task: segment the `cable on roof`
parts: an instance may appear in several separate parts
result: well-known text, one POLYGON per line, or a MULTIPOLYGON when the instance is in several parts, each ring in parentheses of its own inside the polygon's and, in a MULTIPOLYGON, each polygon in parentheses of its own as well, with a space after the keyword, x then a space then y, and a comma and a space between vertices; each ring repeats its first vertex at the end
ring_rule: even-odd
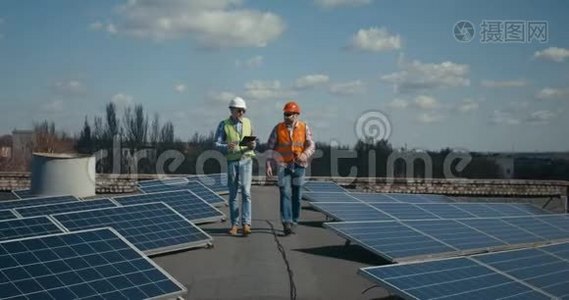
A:
POLYGON ((278 249, 285 263, 289 279, 290 293, 290 298, 291 300, 295 300, 296 298, 296 288, 294 280, 294 275, 286 254, 286 252, 284 248, 280 242, 277 234, 272 223, 269 220, 265 219, 266 223, 269 225, 278 249))

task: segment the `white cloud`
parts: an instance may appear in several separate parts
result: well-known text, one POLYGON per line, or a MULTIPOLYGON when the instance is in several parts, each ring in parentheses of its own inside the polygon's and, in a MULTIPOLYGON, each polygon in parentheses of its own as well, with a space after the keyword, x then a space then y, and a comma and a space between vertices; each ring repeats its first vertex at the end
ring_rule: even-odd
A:
POLYGON ((182 93, 186 91, 187 89, 186 85, 182 84, 177 84, 174 86, 174 90, 179 93, 182 93))
POLYGON ((121 92, 112 96, 111 99, 112 103, 113 103, 118 107, 124 107, 131 106, 133 103, 134 97, 130 95, 121 92))
POLYGON ((263 63, 263 56, 256 56, 244 61, 237 60, 235 64, 237 66, 235 67, 240 67, 253 68, 260 67, 263 63))
POLYGON ((376 52, 394 50, 401 48, 401 39, 399 35, 390 35, 386 28, 382 27, 380 28, 372 27, 368 29, 361 29, 352 37, 351 42, 351 47, 361 50, 366 51, 376 52))
POLYGON ((225 103, 228 104, 230 100, 236 97, 236 94, 227 91, 223 91, 221 92, 209 92, 207 96, 207 99, 217 103, 217 102, 221 103, 225 103))
POLYGON ((350 6, 352 7, 365 5, 369 4, 373 1, 371 0, 314 0, 315 3, 319 6, 325 8, 332 8, 344 6, 350 6))
POLYGON ((521 123, 521 121, 517 118, 510 112, 503 111, 499 110, 494 110, 491 116, 491 122, 495 124, 517 125, 521 123))
POLYGON ((342 95, 352 95, 361 94, 365 92, 365 84, 360 80, 356 80, 354 81, 346 82, 342 83, 338 83, 331 85, 329 90, 331 94, 342 95))
POLYGON ((430 110, 438 107, 439 105, 438 101, 434 98, 429 96, 423 95, 418 95, 414 100, 414 104, 418 107, 425 110, 430 110))
POLYGON ((398 109, 403 109, 408 107, 409 105, 408 101, 404 100, 405 99, 395 98, 397 99, 393 99, 390 103, 387 104, 388 107, 398 109))
POLYGON ((109 22, 103 23, 105 22, 99 21, 95 21, 89 25, 89 29, 91 30, 98 31, 104 31, 110 34, 116 34, 117 32, 115 25, 109 22))
POLYGON ((465 99, 457 108, 458 111, 462 113, 465 113, 477 110, 479 107, 479 103, 473 100, 469 99, 465 99))
POLYGON ((399 65, 400 71, 380 77, 384 81, 393 84, 396 91, 400 93, 448 87, 456 87, 469 86, 471 81, 467 78, 469 71, 469 66, 465 64, 458 64, 448 61, 439 64, 427 63, 423 63, 417 60, 413 61, 409 63, 400 58, 399 65))
POLYGON ((552 99, 556 98, 569 97, 569 89, 558 89, 549 87, 545 87, 536 94, 536 98, 541 100, 552 99))
POLYGON ((429 113, 422 113, 417 117, 417 121, 418 121, 421 123, 428 123, 426 124, 432 123, 436 123, 441 122, 444 118, 444 116, 439 114, 429 113))
POLYGON ((569 58, 569 49, 562 48, 556 47, 550 47, 541 51, 537 51, 534 53, 534 57, 537 58, 554 61, 557 62, 562 62, 567 58, 569 58))
POLYGON ((64 109, 64 104, 62 100, 55 100, 53 101, 52 101, 43 105, 43 109, 47 112, 51 113, 55 113, 62 112, 64 109))
POLYGON ((255 80, 250 82, 246 83, 245 88, 245 96, 250 99, 255 100, 278 100, 284 98, 292 96, 292 91, 282 88, 280 81, 276 80, 272 81, 265 81, 255 80))
POLYGON ((295 84, 295 88, 300 89, 306 89, 315 87, 329 82, 329 77, 328 75, 320 74, 313 74, 309 75, 303 76, 297 79, 296 80, 295 84))
POLYGON ((278 16, 273 13, 247 9, 236 8, 243 3, 238 0, 195 0, 179 1, 133 0, 117 8, 118 19, 111 23, 112 27, 107 26, 107 32, 110 28, 117 33, 140 38, 150 38, 156 40, 176 39, 190 36, 198 40, 203 46, 219 48, 230 47, 263 47, 280 36, 285 29, 284 21, 278 16))
POLYGON ((500 81, 485 80, 481 81, 481 87, 494 88, 507 88, 518 87, 522 87, 527 85, 527 82, 523 80, 518 80, 500 81))
POLYGON ((534 124, 540 125, 549 123, 550 120, 556 117, 556 114, 550 111, 546 110, 540 110, 538 111, 532 112, 528 118, 527 117, 527 122, 534 124))
POLYGON ((70 80, 68 81, 62 81, 54 83, 52 87, 53 90, 56 94, 70 96, 75 96, 84 93, 85 89, 85 88, 83 83, 77 80, 70 80))

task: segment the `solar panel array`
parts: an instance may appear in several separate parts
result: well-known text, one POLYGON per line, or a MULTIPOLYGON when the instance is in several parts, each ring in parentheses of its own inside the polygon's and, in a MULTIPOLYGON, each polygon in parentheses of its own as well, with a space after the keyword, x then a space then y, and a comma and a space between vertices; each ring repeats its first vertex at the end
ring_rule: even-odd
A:
POLYGON ((217 222, 224 219, 225 215, 220 211, 190 191, 185 190, 147 194, 140 194, 128 196, 115 197, 113 199, 122 205, 126 206, 136 204, 155 202, 163 202, 167 204, 187 219, 195 223, 217 222))
POLYGON ((60 233, 64 231, 55 224, 52 220, 45 216, 38 217, 6 220, 0 221, 0 241, 35 236, 44 235, 54 233, 60 233))
POLYGON ((341 236, 391 261, 402 261, 414 259, 474 254, 486 251, 494 251, 541 244, 554 241, 569 240, 569 215, 537 215, 533 216, 498 218, 485 218, 458 220, 429 220, 354 222, 325 223, 325 226, 331 229, 341 236))
POLYGON ((124 299, 175 298, 188 292, 185 288, 116 233, 110 229, 93 230, 0 242, 0 299, 124 299))
POLYGON ((442 298, 447 299, 458 299, 469 297, 480 299, 500 299, 505 298, 528 299, 561 299, 569 297, 569 243, 563 243, 534 248, 479 255, 468 257, 418 263, 364 268, 360 270, 360 274, 404 297, 422 299, 442 298))
POLYGON ((107 199, 100 199, 98 200, 94 200, 71 202, 60 203, 35 206, 28 206, 20 208, 16 208, 15 211, 19 214, 24 217, 46 215, 68 212, 79 211, 99 208, 114 207, 118 206, 111 200, 107 199))
POLYGON ((203 246, 211 243, 212 238, 166 204, 162 203, 147 203, 149 204, 133 205, 121 207, 98 209, 70 213, 56 214, 51 216, 67 229, 71 231, 105 227, 111 227, 116 230, 139 249, 149 255, 194 247, 203 246))
POLYGON ((337 184, 333 182, 327 181, 308 181, 304 183, 304 188, 309 191, 314 192, 346 192, 346 190, 341 187, 337 184))
POLYGON ((303 192, 303 199, 313 202, 354 202, 377 203, 413 203, 417 204, 430 203, 453 203, 453 200, 449 197, 443 195, 419 194, 400 194, 378 193, 359 193, 337 192, 303 192))
POLYGON ((48 197, 41 197, 25 199, 20 200, 2 201, 0 203, 0 210, 8 209, 12 209, 20 207, 40 205, 45 204, 49 204, 69 202, 79 201, 79 199, 73 196, 52 196, 48 197))
POLYGON ((197 180, 210 189, 216 193, 225 194, 229 192, 228 185, 228 178, 226 173, 214 173, 216 174, 193 175, 187 177, 187 179, 192 181, 197 180))

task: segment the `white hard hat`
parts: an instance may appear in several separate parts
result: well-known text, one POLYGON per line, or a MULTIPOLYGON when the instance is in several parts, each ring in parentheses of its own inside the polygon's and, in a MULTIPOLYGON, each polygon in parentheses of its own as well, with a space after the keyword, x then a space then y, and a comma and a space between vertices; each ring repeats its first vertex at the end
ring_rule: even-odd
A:
POLYGON ((232 99, 229 104, 229 108, 238 108, 247 109, 245 101, 240 97, 236 97, 232 99))

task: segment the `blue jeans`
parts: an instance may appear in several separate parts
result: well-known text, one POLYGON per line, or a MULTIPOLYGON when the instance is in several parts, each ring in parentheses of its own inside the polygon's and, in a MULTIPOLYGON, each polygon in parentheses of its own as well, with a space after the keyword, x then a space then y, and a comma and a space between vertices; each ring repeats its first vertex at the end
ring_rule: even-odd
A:
POLYGON ((302 190, 304 183, 305 168, 297 166, 293 169, 280 166, 278 168, 278 181, 280 193, 280 210, 282 223, 292 223, 297 224, 300 216, 300 211, 302 194, 302 190))
POLYGON ((228 177, 229 199, 229 208, 231 225, 235 226, 239 225, 239 206, 237 200, 237 194, 240 187, 241 191, 241 223, 242 225, 246 224, 251 225, 251 197, 252 167, 252 158, 232 161, 228 161, 228 177))

